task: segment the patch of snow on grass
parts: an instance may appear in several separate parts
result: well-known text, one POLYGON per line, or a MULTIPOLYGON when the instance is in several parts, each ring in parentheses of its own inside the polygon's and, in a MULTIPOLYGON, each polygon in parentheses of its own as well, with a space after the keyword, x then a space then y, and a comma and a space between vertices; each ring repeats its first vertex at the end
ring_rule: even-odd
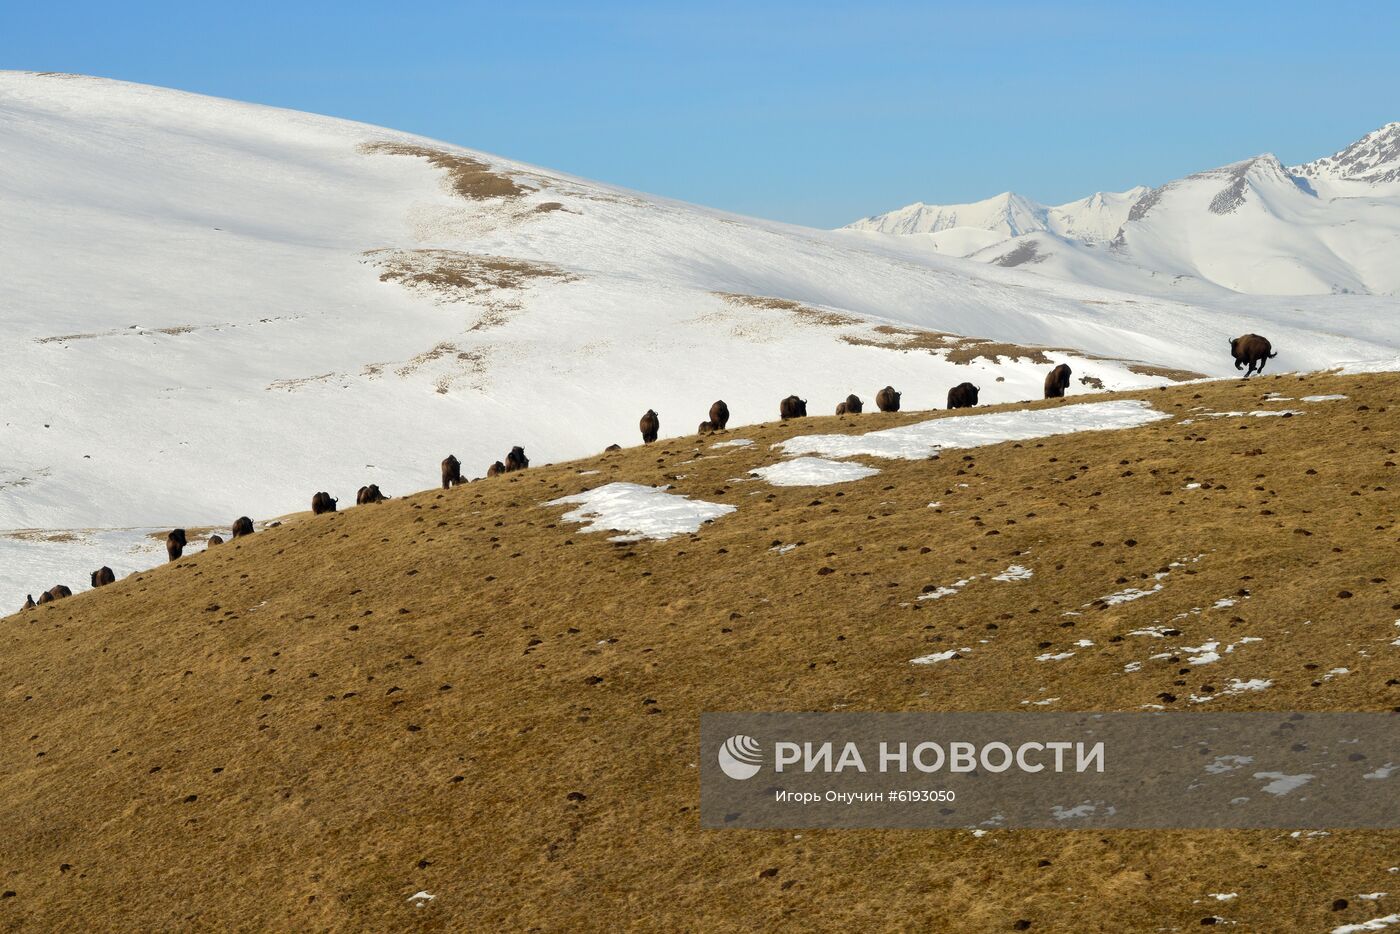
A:
POLYGON ((750 471, 774 486, 820 486, 854 481, 878 474, 879 469, 857 463, 836 461, 812 457, 800 457, 750 471))
POLYGON ((829 457, 871 456, 895 459, 923 460, 943 449, 966 448, 1086 431, 1133 428, 1170 417, 1141 400, 1119 400, 1108 402, 1075 404, 1052 409, 1024 410, 938 418, 910 425, 853 435, 810 435, 794 437, 778 445, 787 453, 823 455, 829 457))
POLYGON ((1273 681, 1269 679, 1252 679, 1245 681, 1238 679, 1231 679, 1231 684, 1222 690, 1213 694, 1199 695, 1192 694, 1190 698, 1193 703, 1205 703, 1217 697, 1234 695, 1251 692, 1257 692, 1265 690, 1273 686, 1273 681))
POLYGON ((1301 787, 1316 776, 1306 773, 1291 775, 1280 772, 1254 772, 1253 777, 1260 780, 1268 780, 1262 791, 1277 796, 1285 795, 1301 787))
POLYGON ((1302 397, 1300 401, 1307 402, 1340 401, 1345 400, 1349 397, 1343 394, 1327 394, 1325 395, 1314 395, 1302 397))
POLYGON ((751 445, 754 443, 751 439, 738 438, 719 442, 711 444, 711 448, 742 447, 751 445))
POLYGON ((961 654, 966 654, 971 652, 970 646, 959 649, 954 649, 943 652, 928 655, 916 658, 911 660, 911 664, 927 665, 950 660, 961 654))
POLYGON ((1333 929, 1331 934, 1361 934, 1361 932, 1369 932, 1380 931, 1394 924, 1400 924, 1400 912, 1386 916, 1359 923, 1342 925, 1333 929))
POLYGON ((668 487, 651 487, 627 482, 613 482, 592 490, 550 501, 546 505, 576 505, 580 507, 562 515, 563 521, 587 523, 583 532, 611 530, 630 534, 612 537, 616 542, 641 538, 663 540, 676 535, 696 532, 704 523, 736 511, 734 506, 690 499, 684 496, 667 492, 668 487))
POLYGON ((1363 775, 1363 779, 1380 780, 1386 779, 1400 770, 1400 766, 1388 761, 1385 765, 1379 767, 1373 771, 1363 775))
POLYGON ((1033 575, 1033 570, 1020 565, 1013 564, 1000 574, 994 576, 993 580, 1005 582, 1017 581, 1030 579, 1033 575))
POLYGON ((1151 595, 1163 589, 1163 585, 1158 583, 1148 590, 1129 588, 1100 598, 1102 602, 1109 606, 1112 606, 1134 601, 1151 595))

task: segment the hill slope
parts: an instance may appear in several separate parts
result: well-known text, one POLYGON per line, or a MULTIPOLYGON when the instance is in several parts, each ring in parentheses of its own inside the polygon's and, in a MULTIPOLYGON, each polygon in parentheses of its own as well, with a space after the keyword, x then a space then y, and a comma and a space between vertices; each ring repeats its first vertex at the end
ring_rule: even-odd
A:
POLYGON ((1331 156, 1288 168, 1270 153, 1175 180, 1153 189, 1139 187, 1123 193, 1102 193, 1052 208, 1011 193, 974 205, 943 206, 918 204, 857 221, 850 229, 913 235, 937 251, 1003 266, 1020 266, 1043 275, 1084 283, 1174 296, 1209 295, 1225 290, 1260 295, 1359 293, 1400 295, 1400 275, 1393 260, 1400 245, 1400 123, 1392 122, 1331 156), (1016 210, 996 211, 983 206, 1014 205, 1016 210))
POLYGON ((1400 374, 1201 383, 1105 397, 1139 401, 1119 408, 1169 416, 1138 427, 1033 438, 1052 419, 1103 425, 1090 399, 1030 404, 1019 440, 955 450, 913 460, 855 457, 880 473, 833 486, 776 486, 749 473, 835 441, 771 445, 804 435, 851 434, 936 419, 942 438, 996 440, 987 412, 874 414, 750 426, 717 439, 677 439, 318 517, 301 514, 254 536, 0 622, 5 644, 0 726, 0 891, 0 926, 21 930, 191 926, 224 929, 745 928, 787 925, 966 930, 1192 929, 1215 917, 1249 930, 1324 930, 1393 913, 1395 880, 1398 832, 702 832, 697 828, 697 714, 715 710, 1217 710, 1386 710, 1400 706, 1396 445, 1400 374), (585 532, 552 501, 616 482, 656 486, 735 510, 669 540, 611 541, 613 531, 585 532))
POLYGON ((226 529, 241 514, 263 521, 305 506, 317 489, 348 500, 362 483, 377 482, 390 494, 425 485, 450 451, 476 476, 518 443, 539 463, 582 455, 631 438, 648 407, 660 412, 663 437, 691 432, 717 397, 726 399, 739 425, 774 417, 778 399, 797 391, 819 412, 892 382, 914 407, 940 404, 948 387, 972 379, 990 403, 1037 397, 1048 364, 1070 359, 1077 373, 1112 389, 1158 384, 1169 374, 1232 375, 1224 341, 1248 330, 1268 334, 1281 352, 1277 367, 1307 369, 1400 354, 1400 336, 1372 299, 1174 301, 1066 284, 942 256, 896 237, 871 242, 683 205, 374 126, 93 78, 0 72, 0 265, 0 326, 7 340, 0 394, 0 606, 59 582, 75 587, 103 563, 124 574, 159 560, 163 531, 175 526, 226 529))

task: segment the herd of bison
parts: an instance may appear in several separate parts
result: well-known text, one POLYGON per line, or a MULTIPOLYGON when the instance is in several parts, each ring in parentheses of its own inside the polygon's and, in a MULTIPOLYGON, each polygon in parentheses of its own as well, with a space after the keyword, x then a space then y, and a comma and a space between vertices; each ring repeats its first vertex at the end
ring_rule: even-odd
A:
MULTIPOLYGON (((1246 369, 1245 377, 1262 372, 1266 361, 1277 356, 1268 340, 1256 334, 1247 334, 1229 341, 1236 370, 1246 369)), ((1071 368, 1063 363, 1052 368, 1044 380, 1044 398, 1062 398, 1070 384, 1071 368)), ((978 405, 979 386, 964 382, 948 390, 947 409, 969 408, 978 405)), ((503 461, 495 461, 485 475, 491 477, 528 468, 529 462, 522 447, 514 446, 503 461)), ((724 430, 730 417, 729 408, 722 399, 711 405, 708 419, 699 423, 698 433, 702 435, 724 430)), ((464 483, 460 461, 452 454, 441 462, 441 486, 445 489, 464 483)), ((780 417, 785 420, 807 416, 806 400, 792 394, 780 401, 780 417)), ((649 408, 641 419, 639 426, 644 444, 656 442, 660 430, 659 415, 649 408)), ((881 412, 899 412, 901 393, 887 385, 876 394, 875 403, 881 412)), ((23 610, 73 595, 70 587, 60 584, 42 593, 37 601, 29 594, 23 610)), ((167 535, 167 551, 170 561, 180 558, 187 543, 186 530, 177 528, 167 535)), ((316 515, 336 511, 338 500, 322 490, 312 496, 312 512, 316 515)), ((375 483, 359 488, 356 499, 357 506, 388 500, 375 483)), ((858 396, 852 394, 836 406, 835 415, 862 414, 864 404, 858 396)), ((112 568, 104 566, 91 574, 91 586, 95 588, 116 582, 112 568)), ((231 535, 235 538, 253 534, 253 521, 244 515, 233 523, 231 535)), ((223 544, 224 539, 216 534, 208 538, 208 548, 223 544)), ((614 443, 604 450, 613 451, 621 448, 614 443)))

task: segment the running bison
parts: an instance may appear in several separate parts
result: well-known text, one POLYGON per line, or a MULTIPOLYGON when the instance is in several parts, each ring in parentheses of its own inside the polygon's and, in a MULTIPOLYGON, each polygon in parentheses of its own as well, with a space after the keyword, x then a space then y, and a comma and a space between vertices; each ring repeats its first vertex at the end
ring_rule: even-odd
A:
POLYGON ((878 409, 883 412, 898 412, 900 408, 901 393, 895 390, 891 386, 887 386, 877 393, 876 402, 878 409))
POLYGON ((1277 352, 1271 352, 1271 343, 1265 338, 1259 335, 1250 333, 1229 341, 1236 370, 1242 369, 1247 364, 1246 378, 1257 372, 1262 374, 1266 360, 1277 356, 1277 352))
POLYGON ((863 401, 857 396, 851 393, 845 400, 837 405, 835 415, 857 414, 861 414, 863 410, 863 401))
POLYGON ((183 550, 187 543, 186 531, 183 529, 174 529, 167 535, 167 551, 169 560, 174 561, 182 556, 183 550))
POLYGON ((459 461, 454 455, 450 455, 441 462, 442 489, 447 489, 461 483, 461 466, 459 461))
POLYGON ((253 534, 254 530, 252 520, 246 516, 242 516, 233 523, 232 530, 232 538, 237 538, 253 534))
POLYGON ((1070 383, 1072 372, 1068 365, 1063 363, 1056 366, 1047 374, 1044 384, 1044 398, 1063 398, 1070 383))
POLYGON ((806 401, 795 395, 791 395, 781 400, 780 406, 780 415, 783 420, 801 417, 806 417, 807 413, 806 405, 806 401))
POLYGON ((525 469, 529 467, 529 461, 522 446, 514 446, 506 458, 504 468, 506 472, 512 472, 525 469))
POLYGON ((725 430, 730 416, 729 408, 723 400, 716 400, 709 409, 709 420, 714 430, 719 431, 725 430))
POLYGON ((488 477, 494 477, 506 473, 507 471, 506 465, 499 461, 495 461, 488 469, 486 475, 488 477))
POLYGON ((947 408, 953 409, 977 406, 978 400, 979 388, 967 381, 949 390, 947 400, 947 408))
POLYGON ((214 534, 210 536, 207 542, 206 548, 210 548, 224 544, 225 541, 221 535, 214 534))
POLYGON ((312 502, 312 511, 314 515, 320 515, 324 513, 337 512, 338 499, 330 496, 327 492, 321 491, 313 495, 312 502))
POLYGON ((356 499, 356 504, 360 505, 383 502, 389 498, 382 493, 376 483, 359 488, 356 499))
POLYGON ((114 583, 116 579, 114 573, 110 567, 104 566, 91 573, 91 586, 95 588, 114 583))
POLYGON ((648 409, 640 420, 639 425, 644 444, 648 444, 656 441, 659 433, 659 418, 657 414, 654 410, 648 409))

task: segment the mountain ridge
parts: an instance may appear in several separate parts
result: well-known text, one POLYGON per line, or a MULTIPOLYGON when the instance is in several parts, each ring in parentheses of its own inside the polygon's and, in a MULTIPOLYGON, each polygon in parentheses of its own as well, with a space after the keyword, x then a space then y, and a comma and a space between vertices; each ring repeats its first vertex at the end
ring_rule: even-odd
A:
POLYGON ((996 197, 1017 202, 1026 216, 1045 219, 1039 224, 1020 226, 991 222, 961 205, 942 206, 919 203, 862 219, 843 229, 921 236, 938 252, 996 262, 1007 256, 1036 255, 1035 272, 1097 285, 1124 276, 1141 288, 1162 293, 1216 287, 1249 294, 1400 293, 1400 275, 1383 254, 1400 247, 1400 123, 1391 122, 1330 155, 1289 168, 1270 152, 1188 175, 1151 188, 1142 187, 1119 193, 1101 192, 1061 206, 1047 206, 1011 192, 996 197), (1094 202, 1112 201, 1114 210, 1100 213, 1099 224, 1076 231, 1073 222, 1094 202), (1091 271, 1106 260, 1119 268, 1096 276, 1091 271), (1114 249, 1106 255, 1094 251, 1106 242, 1114 249), (1009 243, 1030 236, 1033 246, 1009 243), (1208 249, 1192 250, 1194 242, 1209 242, 1208 249), (1058 224, 1049 221, 1057 212, 1066 220, 1058 224), (1213 222, 1235 215, 1235 223, 1213 222))

